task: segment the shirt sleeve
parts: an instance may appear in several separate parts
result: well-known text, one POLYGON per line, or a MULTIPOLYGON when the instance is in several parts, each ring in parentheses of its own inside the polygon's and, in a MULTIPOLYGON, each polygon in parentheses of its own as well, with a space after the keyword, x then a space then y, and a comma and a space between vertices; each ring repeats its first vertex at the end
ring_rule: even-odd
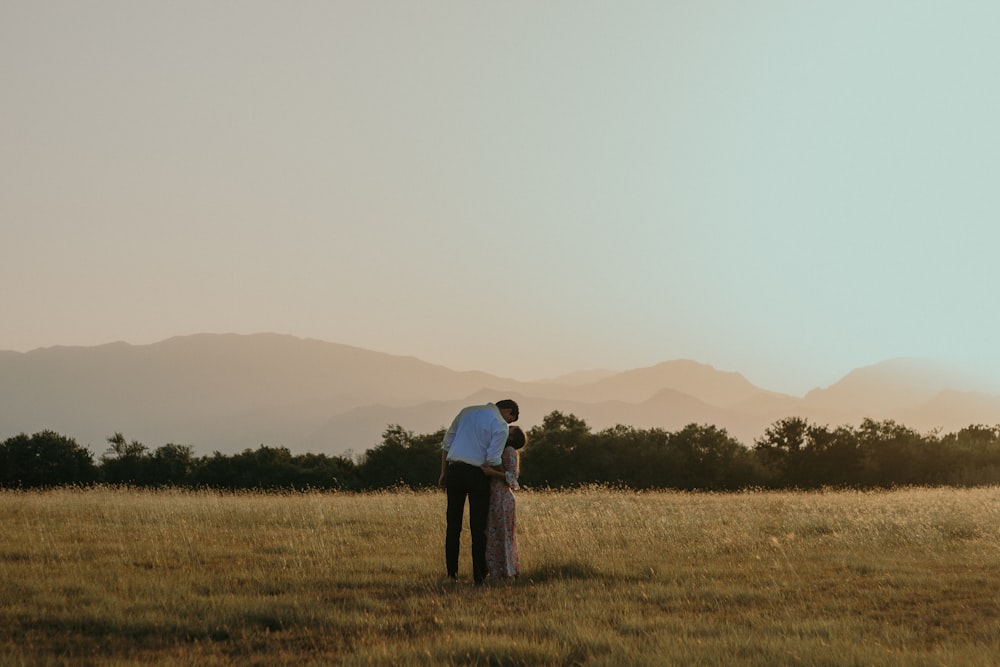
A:
POLYGON ((486 454, 486 462, 493 466, 498 466, 502 465, 502 452, 506 442, 509 432, 509 427, 506 422, 500 420, 496 420, 491 431, 491 439, 486 454))
POLYGON ((450 450, 451 444, 454 439, 458 425, 463 415, 466 411, 464 408, 453 420, 449 428, 446 432, 442 440, 441 449, 447 452, 450 450))

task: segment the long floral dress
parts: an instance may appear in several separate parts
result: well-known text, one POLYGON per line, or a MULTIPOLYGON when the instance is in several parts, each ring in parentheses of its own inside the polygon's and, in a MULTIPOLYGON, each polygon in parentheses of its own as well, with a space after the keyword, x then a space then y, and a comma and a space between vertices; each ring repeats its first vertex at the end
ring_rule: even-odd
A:
POLYGON ((516 532, 516 500, 513 491, 518 490, 519 458, 518 452, 512 447, 505 447, 502 454, 502 465, 504 469, 507 483, 497 478, 491 478, 490 500, 487 530, 487 566, 492 577, 499 578, 513 578, 519 574, 519 550, 516 532))

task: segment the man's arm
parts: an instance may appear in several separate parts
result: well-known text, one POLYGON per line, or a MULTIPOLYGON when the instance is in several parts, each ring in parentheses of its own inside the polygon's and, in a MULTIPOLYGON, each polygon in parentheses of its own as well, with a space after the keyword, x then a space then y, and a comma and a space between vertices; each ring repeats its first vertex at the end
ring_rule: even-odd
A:
POLYGON ((466 407, 461 410, 452 421, 442 440, 442 445, 443 449, 448 450, 455 436, 459 423, 464 415, 469 411, 470 407, 466 407))
POLYGON ((484 463, 481 468, 486 476, 502 480, 506 485, 506 472, 501 468, 494 467, 484 463))
POLYGON ((442 450, 441 455, 441 470, 438 483, 440 487, 445 487, 446 482, 447 468, 447 450, 442 450))
POLYGON ((486 463, 494 467, 498 467, 502 470, 502 454, 509 432, 509 427, 506 422, 496 422, 492 430, 491 439, 486 452, 486 463))
POLYGON ((459 412, 453 420, 443 438, 441 446, 441 470, 439 478, 439 486, 445 487, 447 468, 447 457, 459 423, 467 408, 459 412))

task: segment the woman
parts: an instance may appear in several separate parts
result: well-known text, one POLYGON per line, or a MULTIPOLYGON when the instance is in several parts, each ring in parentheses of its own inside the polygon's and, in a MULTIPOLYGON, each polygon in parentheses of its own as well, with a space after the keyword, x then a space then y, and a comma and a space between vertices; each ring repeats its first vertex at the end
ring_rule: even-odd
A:
POLYGON ((520 427, 510 425, 508 438, 501 456, 503 472, 485 463, 482 467, 486 475, 491 478, 489 513, 487 527, 487 566, 491 576, 498 579, 512 579, 519 574, 519 550, 516 532, 516 510, 514 490, 519 490, 518 480, 519 468, 519 450, 526 445, 526 436, 520 427))

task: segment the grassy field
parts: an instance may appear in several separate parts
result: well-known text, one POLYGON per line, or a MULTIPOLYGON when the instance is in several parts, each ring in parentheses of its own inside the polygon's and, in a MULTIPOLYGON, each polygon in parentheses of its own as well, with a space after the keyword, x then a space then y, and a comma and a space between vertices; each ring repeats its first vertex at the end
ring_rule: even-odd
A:
POLYGON ((464 536, 460 584, 443 583, 444 496, 441 492, 279 495, 97 489, 34 493, 0 492, 0 665, 15 665, 955 665, 1000 665, 1000 488, 983 489, 909 489, 881 492, 693 494, 592 489, 570 492, 520 492, 518 499, 523 575, 515 584, 470 585, 467 532, 464 536))

